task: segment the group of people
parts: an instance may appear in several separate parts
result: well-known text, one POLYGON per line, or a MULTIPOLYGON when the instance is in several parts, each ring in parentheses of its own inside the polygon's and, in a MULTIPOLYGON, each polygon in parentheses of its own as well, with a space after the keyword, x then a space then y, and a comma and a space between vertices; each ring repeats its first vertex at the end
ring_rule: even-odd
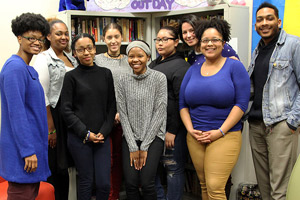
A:
POLYGON ((71 46, 73 57, 69 53, 69 33, 66 24, 60 20, 47 21, 40 15, 29 13, 23 14, 12 21, 12 29, 19 43, 19 51, 6 61, 0 74, 1 103, 2 116, 0 140, 0 176, 9 181, 8 199, 35 199, 38 193, 40 181, 47 181, 54 185, 56 199, 68 199, 68 185, 75 167, 77 171, 77 198, 81 200, 90 200, 94 194, 97 200, 104 199, 114 200, 119 198, 120 187, 124 176, 127 200, 182 199, 185 181, 184 173, 187 156, 189 152, 200 182, 203 199, 229 199, 224 187, 230 184, 230 174, 238 159, 242 143, 242 118, 248 119, 250 126, 250 140, 258 184, 263 199, 285 199, 288 180, 297 157, 297 136, 296 131, 300 123, 300 59, 300 39, 282 30, 277 8, 270 3, 264 3, 257 9, 255 29, 262 38, 253 54, 248 72, 233 49, 227 43, 230 39, 230 24, 224 20, 216 19, 201 21, 193 14, 182 17, 179 27, 167 26, 161 28, 154 39, 157 52, 159 56, 148 65, 151 58, 151 49, 145 41, 137 40, 128 44, 126 54, 121 54, 122 28, 116 23, 108 24, 102 31, 108 52, 96 55, 95 39, 87 33, 79 34, 73 38, 71 46), (187 60, 176 50, 180 39, 193 50, 187 60), (167 176, 167 193, 163 188, 158 170, 159 163, 163 163, 167 176), (32 56, 38 54, 33 67, 29 66, 32 56))

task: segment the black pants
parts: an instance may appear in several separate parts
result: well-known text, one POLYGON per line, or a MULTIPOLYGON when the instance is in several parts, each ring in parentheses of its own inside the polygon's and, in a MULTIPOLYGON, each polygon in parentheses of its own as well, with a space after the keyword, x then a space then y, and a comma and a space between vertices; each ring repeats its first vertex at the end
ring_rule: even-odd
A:
POLYGON ((110 178, 111 158, 110 143, 109 138, 106 138, 104 143, 95 144, 91 142, 84 143, 78 136, 72 133, 69 133, 68 138, 68 147, 71 154, 74 160, 76 168, 78 172, 78 190, 77 192, 78 200, 90 200, 92 195, 93 184, 95 181, 96 187, 96 200, 107 200, 109 196, 110 188, 110 178))
MULTIPOLYGON (((164 143, 160 138, 156 137, 149 147, 147 155, 146 164, 141 170, 135 170, 134 166, 130 167, 130 155, 128 145, 125 138, 123 137, 122 145, 123 167, 126 189, 127 199, 134 200, 140 200, 141 196, 139 192, 139 188, 141 187, 142 191, 143 200, 156 200, 157 198, 155 183, 155 178, 159 162, 163 151, 164 143)), ((138 146, 140 146, 141 142, 137 141, 138 146)))

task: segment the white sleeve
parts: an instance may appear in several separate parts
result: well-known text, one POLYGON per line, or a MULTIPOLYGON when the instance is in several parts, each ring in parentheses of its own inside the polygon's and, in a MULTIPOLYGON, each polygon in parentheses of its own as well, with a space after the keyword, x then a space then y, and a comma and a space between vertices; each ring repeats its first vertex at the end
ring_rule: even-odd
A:
POLYGON ((45 97, 45 101, 47 107, 50 103, 48 97, 49 90, 50 86, 50 77, 49 73, 47 60, 46 56, 42 53, 40 53, 37 57, 33 66, 38 73, 39 75, 39 79, 44 91, 45 97))

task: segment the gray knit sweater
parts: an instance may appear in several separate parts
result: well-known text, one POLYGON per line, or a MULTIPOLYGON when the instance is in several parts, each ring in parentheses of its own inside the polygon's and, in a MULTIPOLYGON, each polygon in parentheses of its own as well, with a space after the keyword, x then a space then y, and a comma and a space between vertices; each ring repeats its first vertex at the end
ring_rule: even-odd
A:
POLYGON ((132 152, 140 150, 147 151, 152 142, 156 136, 164 140, 165 134, 167 111, 167 81, 165 76, 163 73, 147 68, 147 70, 144 74, 138 75, 132 74, 122 74, 116 89, 118 96, 118 110, 120 114, 120 119, 125 137, 129 147, 129 151, 132 152), (138 140, 142 141, 140 148, 138 147, 136 141, 138 140))

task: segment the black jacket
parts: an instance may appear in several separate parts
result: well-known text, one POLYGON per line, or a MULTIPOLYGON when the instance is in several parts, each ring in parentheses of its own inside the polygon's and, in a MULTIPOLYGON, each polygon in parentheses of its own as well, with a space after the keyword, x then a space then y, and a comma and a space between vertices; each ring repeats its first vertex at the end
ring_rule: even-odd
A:
POLYGON ((167 118, 167 124, 166 131, 176 135, 180 127, 183 126, 182 122, 180 118, 179 109, 179 95, 181 83, 183 79, 186 72, 191 65, 183 59, 185 58, 178 53, 176 53, 163 60, 161 56, 156 59, 150 63, 149 68, 159 71, 165 74, 167 78, 168 90, 168 95, 167 118))

